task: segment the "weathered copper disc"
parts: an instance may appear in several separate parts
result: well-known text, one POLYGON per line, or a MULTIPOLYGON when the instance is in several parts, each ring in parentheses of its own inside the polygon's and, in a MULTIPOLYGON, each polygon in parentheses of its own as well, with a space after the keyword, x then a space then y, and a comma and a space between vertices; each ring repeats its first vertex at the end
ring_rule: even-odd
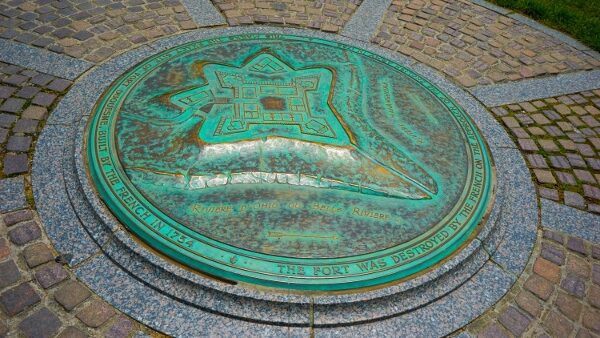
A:
POLYGON ((328 291, 375 286, 416 274, 448 257, 473 236, 485 213, 492 194, 492 165, 486 146, 473 122, 457 104, 439 89, 409 69, 380 56, 355 47, 315 38, 274 34, 250 34, 197 41, 173 48, 151 57, 121 76, 107 91, 98 104, 88 130, 87 153, 90 173, 103 201, 126 227, 161 253, 205 273, 232 280, 288 289, 328 291))

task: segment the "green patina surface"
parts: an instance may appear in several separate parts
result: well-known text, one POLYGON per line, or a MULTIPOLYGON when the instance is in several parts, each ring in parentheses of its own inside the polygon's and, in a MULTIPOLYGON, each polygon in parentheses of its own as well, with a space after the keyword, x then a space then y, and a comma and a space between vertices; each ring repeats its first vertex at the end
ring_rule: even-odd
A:
POLYGON ((472 236, 485 213, 492 194, 492 170, 489 155, 479 132, 461 108, 441 91, 409 69, 367 51, 339 43, 313 38, 272 34, 253 34, 217 38, 189 43, 152 56, 120 77, 98 103, 88 131, 87 154, 91 175, 103 200, 124 225, 153 247, 187 266, 226 279, 280 288, 321 291, 345 290, 384 284, 418 273, 449 256, 472 236))

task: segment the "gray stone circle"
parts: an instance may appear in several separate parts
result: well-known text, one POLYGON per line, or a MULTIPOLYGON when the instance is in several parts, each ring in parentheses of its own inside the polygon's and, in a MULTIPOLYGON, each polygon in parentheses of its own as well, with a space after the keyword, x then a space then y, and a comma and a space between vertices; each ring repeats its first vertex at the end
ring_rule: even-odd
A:
POLYGON ((410 59, 364 42, 322 32, 283 28, 251 27, 200 30, 160 40, 125 53, 87 71, 73 86, 49 118, 36 147, 32 176, 35 200, 40 217, 57 251, 74 254, 71 266, 80 279, 102 297, 120 310, 154 329, 174 336, 193 336, 199 332, 234 334, 306 335, 311 325, 317 335, 397 334, 400 327, 409 335, 442 336, 455 331, 480 315, 499 300, 511 287, 525 267, 537 236, 538 206, 534 187, 522 156, 505 131, 479 102, 435 71, 410 59), (385 288, 361 293, 337 295, 310 295, 275 293, 238 285, 230 285, 198 275, 158 255, 134 238, 112 215, 96 195, 86 171, 83 154, 85 127, 96 102, 107 87, 126 70, 146 58, 163 50, 191 41, 224 35, 245 33, 277 33, 313 36, 353 45, 379 54, 411 68, 446 92, 472 117, 486 139, 495 162, 497 180, 495 200, 488 218, 477 238, 444 264, 414 279, 385 288))

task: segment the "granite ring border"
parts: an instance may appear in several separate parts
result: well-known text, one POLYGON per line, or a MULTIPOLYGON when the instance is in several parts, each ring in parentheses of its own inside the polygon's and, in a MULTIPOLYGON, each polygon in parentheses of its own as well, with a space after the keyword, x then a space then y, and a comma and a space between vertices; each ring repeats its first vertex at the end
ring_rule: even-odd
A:
MULTIPOLYGON (((48 199, 46 186, 54 184, 54 189, 59 189, 60 184, 51 180, 63 180, 63 193, 69 190, 72 212, 76 216, 69 225, 74 229, 85 223, 87 236, 80 239, 90 254, 76 256, 73 264, 76 271, 85 270, 86 263, 101 255, 114 255, 111 260, 122 263, 126 261, 118 257, 119 250, 113 247, 126 243, 138 257, 169 273, 176 275, 183 280, 196 284, 200 282, 203 287, 248 299, 274 303, 295 303, 302 308, 299 317, 295 316, 296 325, 306 325, 305 305, 312 303, 324 309, 337 306, 369 305, 367 300, 381 301, 386 296, 402 293, 421 285, 430 285, 429 298, 420 296, 419 308, 423 308, 468 283, 491 264, 502 267, 496 271, 507 274, 506 279, 514 281, 526 264, 534 242, 537 223, 537 202, 528 171, 518 151, 506 133, 477 101, 434 71, 409 59, 366 43, 335 35, 292 29, 281 29, 265 27, 201 30, 163 39, 123 54, 89 71, 74 86, 54 112, 39 142, 34 161, 34 191, 37 205, 43 205, 48 199), (413 280, 390 287, 362 294, 316 297, 275 294, 231 286, 206 279, 172 264, 153 254, 132 240, 96 197, 86 177, 81 154, 84 126, 93 106, 105 87, 123 72, 141 60, 161 50, 190 41, 225 34, 258 33, 282 33, 314 36, 350 44, 375 52, 411 68, 438 86, 456 100, 474 120, 487 140, 494 158, 500 159, 496 164, 499 182, 513 180, 515 172, 522 182, 498 188, 497 199, 488 222, 476 240, 456 256, 464 255, 458 260, 451 260, 433 272, 420 277, 420 281, 413 280), (64 173, 71 165, 71 174, 61 178, 55 163, 48 163, 58 150, 51 146, 61 139, 65 141, 71 139, 69 151, 59 155, 64 163, 64 173), (457 281, 442 293, 435 285, 441 275, 452 275, 457 281), (460 269, 453 269, 466 258, 471 258, 468 272, 457 278, 461 273, 460 269), (509 228, 515 221, 524 220, 516 234, 514 229, 509 228), (518 215, 523 209, 534 211, 535 215, 518 215), (49 178, 44 169, 57 175, 49 178), (513 236, 517 238, 517 246, 509 239, 513 236), (501 265, 503 260, 514 264, 501 265), (493 231, 494 225, 502 231, 493 231), (61 131, 64 127, 71 132, 61 131), (77 191, 78 183, 81 190, 77 191)), ((379 312, 375 319, 362 317, 343 320, 346 324, 389 318, 414 309, 410 306, 403 309, 394 306, 386 313, 379 312)), ((59 250, 68 250, 71 246, 62 239, 60 230, 56 229, 48 233, 59 250)), ((52 210, 44 208, 40 214, 45 225, 47 217, 52 224, 52 210)), ((316 320, 314 325, 335 326, 328 320, 316 320)), ((272 320, 279 325, 290 325, 291 320, 272 320)), ((79 275, 94 289, 93 279, 79 275)), ((120 304, 119 309, 127 309, 127 304, 120 304)), ((495 299, 501 298, 508 288, 495 299)), ((71 245, 73 238, 68 236, 71 245)))

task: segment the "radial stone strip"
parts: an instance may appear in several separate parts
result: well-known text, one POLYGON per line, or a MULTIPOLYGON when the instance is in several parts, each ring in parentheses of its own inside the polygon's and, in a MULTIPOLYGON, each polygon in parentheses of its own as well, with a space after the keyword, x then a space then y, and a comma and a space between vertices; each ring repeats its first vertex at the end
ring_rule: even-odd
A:
POLYGON ((541 207, 542 227, 567 233, 595 243, 600 243, 600 233, 597 228, 600 223, 600 216, 592 214, 545 199, 541 199, 541 207))
POLYGON ((492 107, 550 97, 557 96, 600 88, 600 70, 595 70, 591 71, 585 71, 537 79, 531 79, 495 85, 476 86, 468 90, 487 107, 492 107))
POLYGON ((364 0, 342 31, 341 35, 368 42, 375 33, 380 22, 382 21, 386 11, 392 1, 390 0, 364 0))
POLYGON ((24 185, 24 180, 22 176, 18 176, 20 177, 8 178, 0 180, 0 212, 7 212, 18 209, 25 208, 27 205, 25 198, 24 185))
POLYGON ((189 14, 198 25, 203 27, 223 25, 227 23, 226 21, 220 13, 218 9, 214 7, 211 1, 207 0, 181 0, 188 11, 189 14))
POLYGON ((29 46, 24 44, 8 40, 0 39, 0 60, 9 61, 20 66, 29 68, 37 71, 72 80, 76 78, 92 66, 92 64, 88 62, 63 55, 29 46))

